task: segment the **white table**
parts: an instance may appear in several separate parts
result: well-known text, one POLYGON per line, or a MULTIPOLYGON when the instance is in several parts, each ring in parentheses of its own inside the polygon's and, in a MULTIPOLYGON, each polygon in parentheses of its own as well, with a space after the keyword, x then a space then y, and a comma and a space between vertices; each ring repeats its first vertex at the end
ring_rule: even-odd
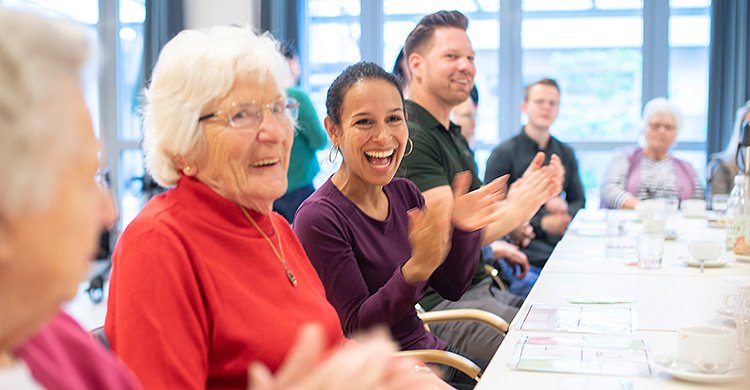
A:
MULTIPOLYGON (((723 296, 736 288, 726 277, 747 276, 750 281, 750 263, 732 262, 721 268, 705 268, 702 274, 698 268, 685 265, 679 257, 688 255, 688 243, 693 240, 714 240, 724 242, 725 234, 724 229, 710 228, 705 219, 685 218, 677 214, 668 223, 668 227, 676 230, 677 238, 666 243, 663 267, 657 270, 642 270, 628 264, 636 261, 634 249, 607 249, 605 214, 599 211, 582 210, 575 218, 563 240, 559 243, 525 302, 522 312, 532 305, 572 305, 566 300, 566 296, 616 296, 634 298, 634 302, 615 306, 636 308, 638 317, 638 331, 633 337, 643 339, 650 355, 670 355, 677 351, 677 329, 690 325, 713 325, 734 327, 734 322, 717 314, 716 309, 723 307, 723 296)), ((675 379, 664 373, 649 377, 638 377, 566 374, 516 370, 509 367, 517 341, 524 336, 558 336, 564 334, 519 330, 517 318, 476 388, 480 390, 513 389, 697 389, 715 388, 750 390, 750 378, 727 384, 696 384, 675 379)), ((643 228, 632 213, 626 225, 625 243, 633 247, 635 237, 643 228)), ((750 354, 737 351, 738 360, 750 361, 750 354)))

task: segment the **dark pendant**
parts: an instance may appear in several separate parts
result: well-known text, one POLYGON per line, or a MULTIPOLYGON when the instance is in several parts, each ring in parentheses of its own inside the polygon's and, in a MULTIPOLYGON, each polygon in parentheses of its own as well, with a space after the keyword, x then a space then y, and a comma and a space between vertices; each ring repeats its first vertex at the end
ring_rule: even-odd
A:
POLYGON ((292 271, 287 270, 287 274, 288 278, 293 286, 295 286, 297 285, 297 281, 295 277, 291 272, 292 271))

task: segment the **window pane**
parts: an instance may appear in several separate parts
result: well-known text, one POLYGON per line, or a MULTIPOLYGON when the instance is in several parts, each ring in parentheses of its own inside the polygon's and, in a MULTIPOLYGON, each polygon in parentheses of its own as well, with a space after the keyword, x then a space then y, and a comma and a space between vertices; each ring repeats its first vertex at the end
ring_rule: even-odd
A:
POLYGON ((309 15, 314 17, 321 16, 330 17, 350 15, 353 16, 358 16, 360 13, 360 1, 356 0, 310 0, 308 3, 309 15))
MULTIPOLYGON (((705 142, 707 138, 708 80, 708 76, 710 32, 710 1, 708 5, 703 2, 672 1, 669 25, 669 73, 668 86, 670 99, 681 109, 683 116, 683 125, 679 135, 679 140, 705 142), (673 8, 678 2, 681 8, 673 8)), ((694 167, 703 174, 705 163, 705 153, 703 159, 703 164, 694 167)))
MULTIPOLYGON (((383 5, 384 15, 410 14, 419 15, 415 24, 425 15, 441 10, 457 10, 463 13, 468 13, 478 11, 478 4, 473 1, 469 1, 457 2, 453 0, 412 0, 408 1, 398 0, 384 0, 383 5)), ((499 1, 492 2, 483 2, 485 6, 491 7, 499 1)))
MULTIPOLYGON (((642 52, 643 32, 642 1, 599 0, 587 5, 580 1, 576 10, 567 2, 536 2, 527 8, 527 0, 523 2, 521 45, 522 49, 522 81, 523 87, 547 76, 556 79, 561 86, 561 99, 558 117, 550 130, 553 135, 565 142, 580 143, 585 142, 587 146, 576 148, 581 180, 590 202, 598 202, 598 188, 612 155, 611 146, 599 151, 596 146, 588 146, 597 142, 635 142, 640 134, 640 113, 642 105, 642 87, 643 63, 642 52), (564 10, 560 3, 566 3, 564 10)), ((524 125, 528 119, 524 116, 520 119, 524 125)))
POLYGON ((117 73, 118 77, 118 92, 119 102, 118 106, 119 128, 119 139, 125 141, 139 141, 141 137, 141 123, 138 111, 140 104, 140 93, 139 88, 142 76, 142 66, 144 42, 144 23, 121 24, 119 28, 118 63, 117 73))
POLYGON ((361 28, 359 22, 332 22, 330 18, 320 22, 313 18, 309 25, 310 42, 325 42, 325 49, 320 45, 314 45, 309 54, 309 61, 310 71, 308 79, 309 95, 319 114, 324 116, 325 110, 325 100, 327 89, 335 78, 347 66, 359 61, 361 57, 359 49, 359 45, 361 28))
MULTIPOLYGON (((555 78, 561 86, 562 92, 559 115, 551 130, 552 134, 565 141, 596 141, 635 140, 639 134, 638 123, 641 105, 642 85, 642 18, 640 12, 637 16, 622 15, 598 16, 589 12, 580 12, 573 15, 567 11, 564 18, 538 17, 533 13, 525 12, 522 24, 522 78, 524 86, 546 77, 555 78)), ((522 124, 528 120, 524 116, 522 124)))
POLYGON ((146 14, 145 3, 144 5, 145 0, 120 0, 119 18, 121 23, 127 24, 132 23, 144 23, 146 14))
POLYGON ((123 230, 138 214, 146 201, 142 195, 144 168, 143 155, 140 149, 131 149, 122 151, 120 156, 118 177, 119 179, 118 187, 120 188, 120 229, 123 230))

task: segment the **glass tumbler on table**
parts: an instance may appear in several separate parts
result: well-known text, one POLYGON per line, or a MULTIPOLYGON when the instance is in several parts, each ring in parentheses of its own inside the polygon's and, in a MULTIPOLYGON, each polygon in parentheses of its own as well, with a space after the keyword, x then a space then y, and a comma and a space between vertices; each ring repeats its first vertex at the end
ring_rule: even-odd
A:
POLYGON ((637 236, 636 241, 636 248, 638 259, 638 267, 641 269, 648 269, 648 270, 661 268, 665 238, 664 235, 642 234, 637 236))

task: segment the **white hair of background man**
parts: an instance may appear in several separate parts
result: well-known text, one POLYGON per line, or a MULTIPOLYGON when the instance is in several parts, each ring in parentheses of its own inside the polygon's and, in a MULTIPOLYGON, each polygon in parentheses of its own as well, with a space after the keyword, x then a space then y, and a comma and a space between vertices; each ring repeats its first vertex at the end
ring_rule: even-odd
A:
POLYGON ((158 183, 165 187, 174 186, 180 177, 180 169, 175 162, 174 157, 183 157, 189 164, 206 148, 202 125, 198 120, 204 107, 226 96, 237 79, 251 74, 259 76, 259 82, 268 76, 274 81, 281 96, 286 96, 285 89, 291 85, 291 74, 286 60, 280 52, 278 42, 268 33, 258 34, 249 26, 217 26, 206 29, 184 30, 167 43, 161 51, 153 72, 150 85, 144 92, 146 103, 143 112, 143 148, 146 168, 158 183))
POLYGON ((88 43, 84 31, 71 23, 63 21, 54 21, 35 15, 0 8, 0 132, 2 136, 0 143, 0 216, 6 216, 45 210, 61 178, 59 174, 59 162, 71 156, 80 145, 80 139, 71 139, 73 132, 60 130, 58 121, 61 115, 72 115, 60 101, 58 94, 64 81, 74 80, 78 82, 80 69, 88 57, 88 43))

